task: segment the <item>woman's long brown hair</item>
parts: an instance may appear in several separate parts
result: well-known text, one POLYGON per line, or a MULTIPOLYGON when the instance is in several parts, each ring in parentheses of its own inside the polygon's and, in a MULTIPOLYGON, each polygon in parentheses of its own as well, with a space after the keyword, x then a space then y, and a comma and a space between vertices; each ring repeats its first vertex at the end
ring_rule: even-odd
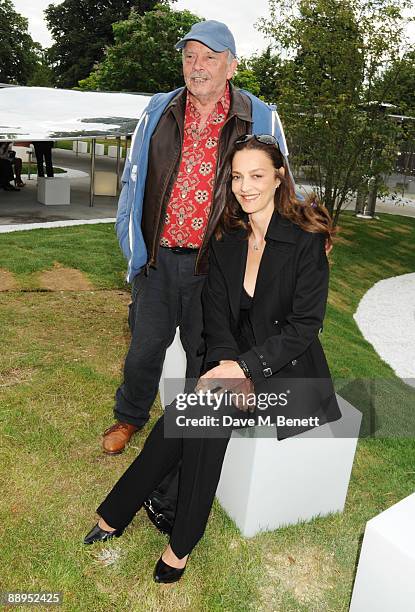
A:
POLYGON ((235 144, 230 152, 226 161, 226 187, 224 191, 225 205, 215 233, 216 238, 220 239, 223 234, 242 228, 246 229, 248 238, 251 231, 247 216, 242 210, 232 191, 232 163, 235 153, 242 150, 256 150, 263 151, 271 161, 281 182, 275 193, 274 202, 275 208, 281 216, 293 222, 306 231, 323 233, 327 236, 326 249, 331 247, 333 238, 336 232, 330 215, 326 207, 320 203, 315 194, 311 194, 302 201, 296 197, 294 184, 287 164, 277 145, 260 143, 254 137, 245 142, 235 144), (284 174, 279 170, 284 167, 284 174))

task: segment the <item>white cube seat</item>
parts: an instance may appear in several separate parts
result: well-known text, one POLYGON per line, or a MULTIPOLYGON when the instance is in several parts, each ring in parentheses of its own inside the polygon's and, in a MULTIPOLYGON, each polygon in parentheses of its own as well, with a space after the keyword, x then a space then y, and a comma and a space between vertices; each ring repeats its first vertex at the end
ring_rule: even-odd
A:
POLYGON ((87 153, 88 151, 88 143, 83 141, 74 140, 72 146, 73 151, 76 153, 87 153))
POLYGON ((37 180, 37 198, 39 202, 45 205, 70 205, 70 181, 67 177, 52 177, 54 178, 38 177, 37 180))
POLYGON ((105 152, 105 148, 104 144, 96 143, 95 144, 95 154, 98 156, 103 156, 105 152))
POLYGON ((393 610, 400 612, 413 612, 415 605, 415 492, 367 522, 358 565, 351 601, 350 612, 367 612, 372 610, 378 612, 389 612, 393 610))
MULTIPOLYGON (((161 403, 163 408, 174 400, 176 389, 178 385, 184 388, 184 384, 180 385, 180 381, 184 381, 186 372, 186 355, 180 340, 179 328, 178 327, 173 341, 169 348, 167 349, 160 381, 159 390, 161 403), (174 382, 165 384, 165 380, 174 382)), ((178 392, 182 392, 183 389, 179 389, 178 392)))
POLYGON ((94 194, 96 195, 117 196, 117 176, 115 173, 102 171, 96 171, 94 177, 94 194))
POLYGON ((244 536, 251 537, 262 531, 274 530, 281 527, 343 510, 346 498, 361 422, 361 413, 344 399, 336 395, 343 416, 336 421, 283 440, 278 440, 272 428, 250 428, 234 431, 230 440, 225 458, 217 491, 218 500, 227 513, 234 521, 244 536))
MULTIPOLYGON (((109 145, 108 148, 108 156, 112 158, 116 158, 117 156, 117 151, 118 147, 115 145, 109 145)), ((121 147, 120 148, 120 159, 124 156, 122 155, 123 151, 121 147)))
MULTIPOLYGON (((343 398, 337 395, 342 416, 339 420, 283 440, 277 440, 274 428, 250 428, 234 431, 228 445, 216 494, 221 505, 246 537, 251 537, 261 531, 272 530, 301 521, 343 510, 346 498, 361 422, 362 414, 343 398)), ((160 394, 163 407, 174 399, 173 391, 181 392, 179 381, 185 378, 186 358, 177 329, 173 344, 167 349, 160 386, 160 394), (164 381, 169 379, 170 383, 165 386, 164 381)))

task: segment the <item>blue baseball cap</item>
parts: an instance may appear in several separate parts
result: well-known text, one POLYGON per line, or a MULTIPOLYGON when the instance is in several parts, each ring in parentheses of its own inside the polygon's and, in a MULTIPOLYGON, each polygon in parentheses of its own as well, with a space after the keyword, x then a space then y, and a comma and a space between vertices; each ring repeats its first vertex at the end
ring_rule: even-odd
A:
POLYGON ((228 27, 223 23, 213 20, 206 20, 193 25, 191 29, 175 46, 176 49, 181 49, 185 46, 186 42, 192 40, 200 42, 216 52, 222 52, 229 49, 236 57, 236 49, 234 37, 228 27))

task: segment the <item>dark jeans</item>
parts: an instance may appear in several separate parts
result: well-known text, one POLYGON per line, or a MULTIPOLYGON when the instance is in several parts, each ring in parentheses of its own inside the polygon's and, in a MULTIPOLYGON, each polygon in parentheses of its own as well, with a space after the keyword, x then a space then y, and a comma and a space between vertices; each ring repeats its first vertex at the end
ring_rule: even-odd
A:
MULTIPOLYGON (((203 360, 203 354, 198 354, 202 343, 202 331, 203 327, 201 293, 206 277, 193 275, 197 253, 177 254, 168 249, 160 247, 158 256, 157 269, 150 268, 148 277, 143 271, 134 278, 132 285, 132 301, 129 314, 129 323, 132 336, 124 367, 124 383, 117 389, 114 415, 117 420, 141 427, 149 420, 149 413, 157 394, 166 351, 174 338, 177 326, 179 326, 181 341, 186 354, 187 362, 186 378, 195 378, 199 376, 203 360)), ((176 468, 161 484, 156 492, 157 498, 162 500, 165 507, 175 509, 178 481, 176 468)))
POLYGON ((52 151, 53 143, 46 141, 44 142, 34 142, 33 145, 34 146, 37 164, 37 172, 39 177, 44 177, 44 162, 46 165, 46 172, 48 177, 52 177, 54 176, 52 160, 52 151))

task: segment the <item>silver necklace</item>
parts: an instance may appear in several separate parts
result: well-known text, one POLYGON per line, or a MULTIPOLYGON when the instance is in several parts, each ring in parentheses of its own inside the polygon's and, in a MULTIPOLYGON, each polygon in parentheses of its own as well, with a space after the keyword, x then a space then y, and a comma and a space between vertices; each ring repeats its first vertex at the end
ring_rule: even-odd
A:
POLYGON ((260 251, 263 247, 263 245, 259 246, 256 241, 252 239, 252 249, 255 251, 260 251))

